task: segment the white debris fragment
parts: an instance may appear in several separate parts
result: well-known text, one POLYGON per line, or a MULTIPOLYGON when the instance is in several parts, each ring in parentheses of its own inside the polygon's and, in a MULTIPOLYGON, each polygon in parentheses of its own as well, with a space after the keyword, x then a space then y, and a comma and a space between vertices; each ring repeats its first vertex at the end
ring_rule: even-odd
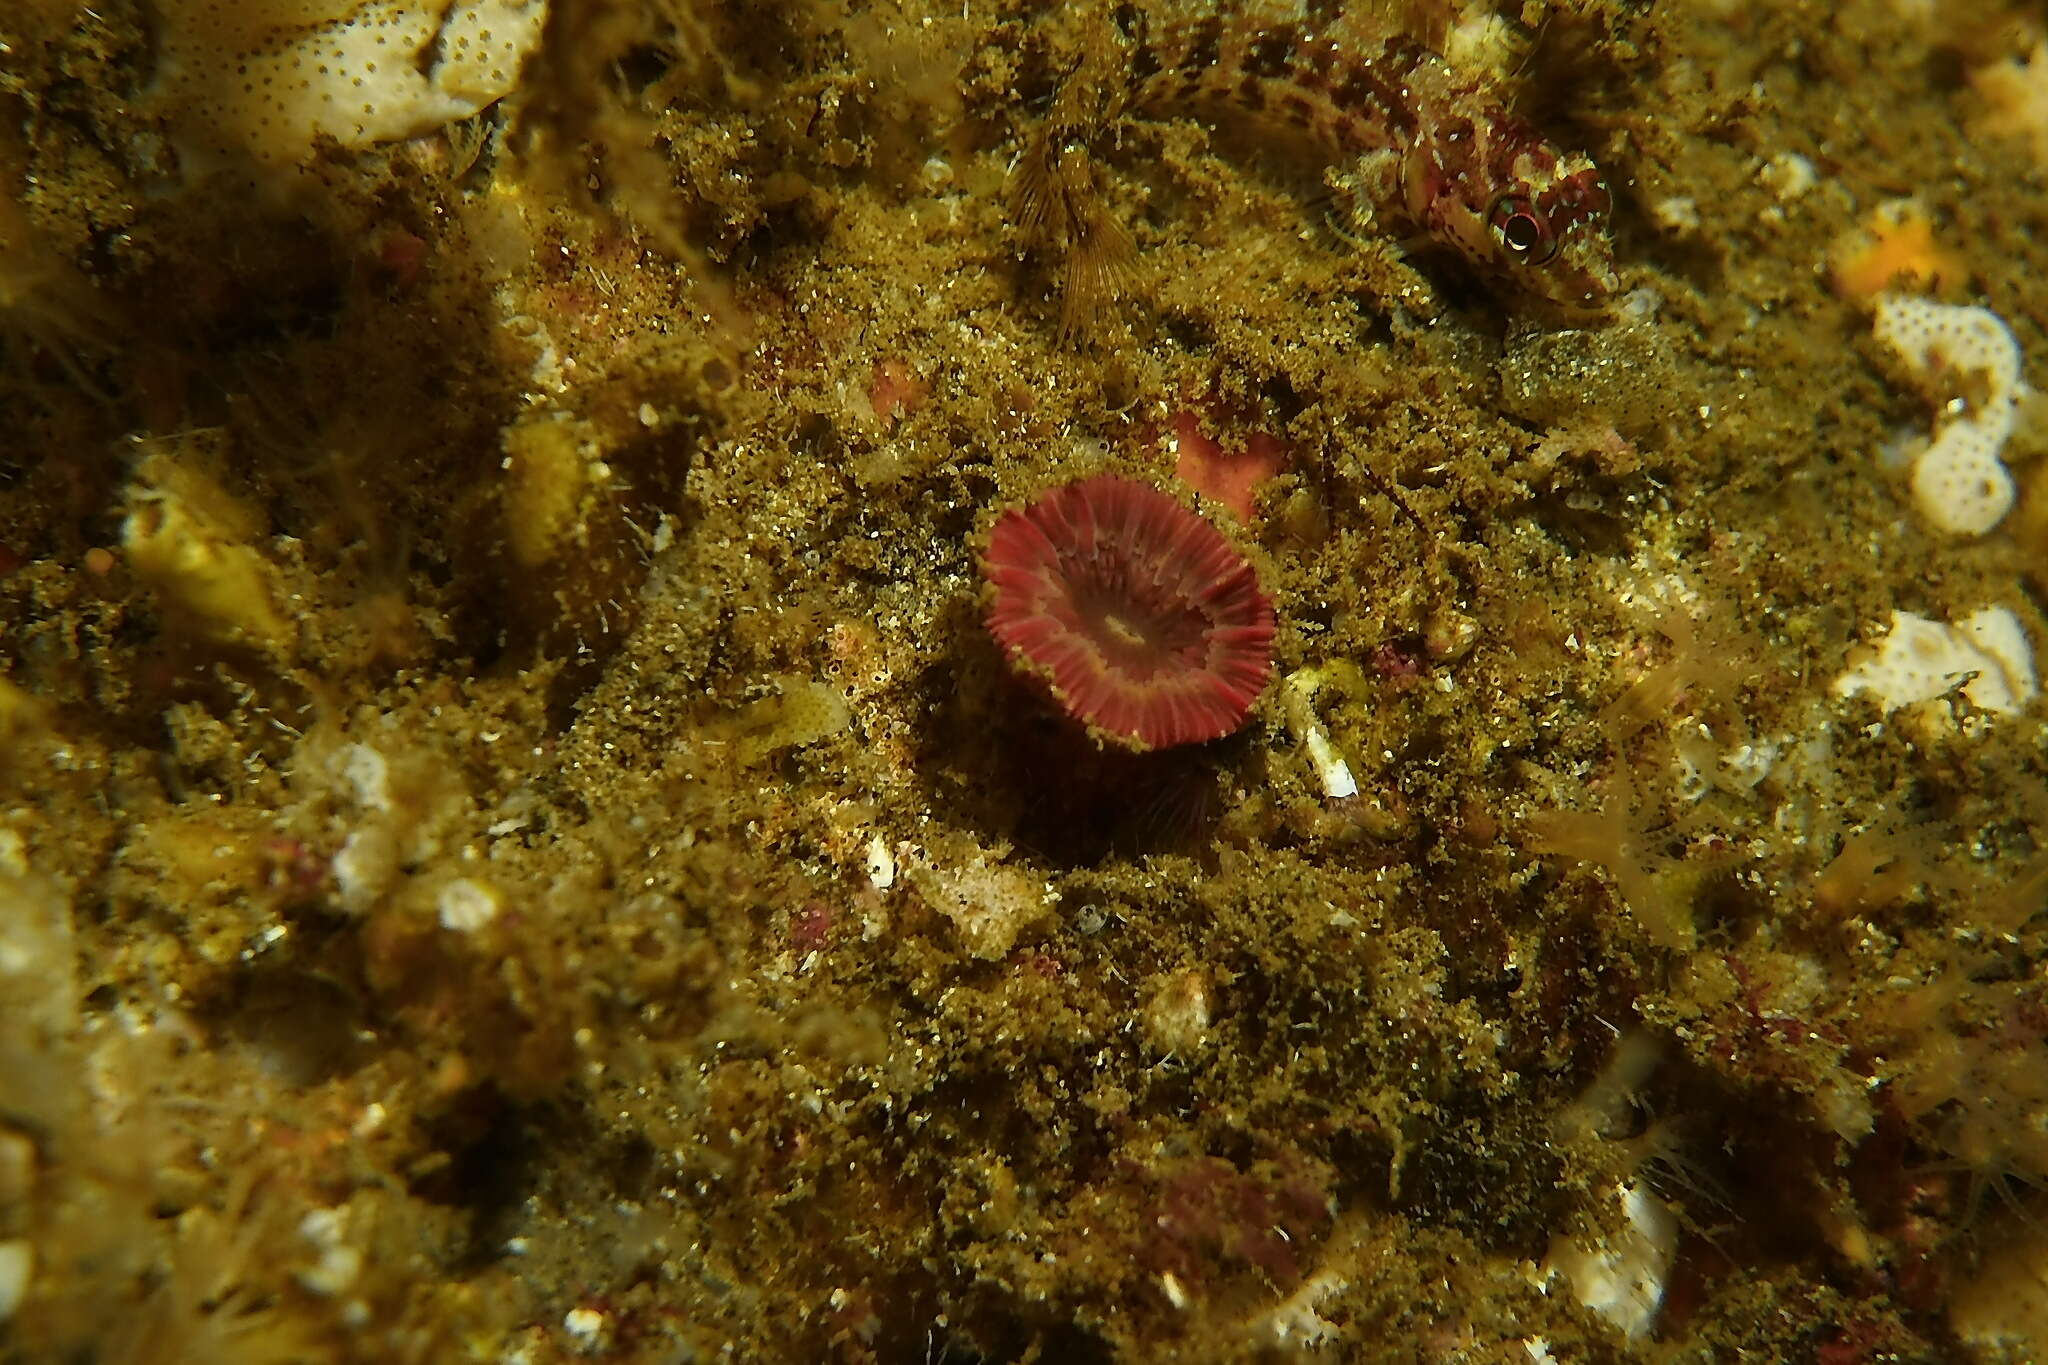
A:
POLYGON ((352 743, 342 747, 337 754, 339 774, 353 789, 357 804, 368 810, 382 812, 391 809, 392 799, 388 762, 380 752, 364 744, 352 743))
POLYGON ((458 878, 442 888, 437 900, 439 920, 442 927, 455 932, 472 933, 480 930, 496 919, 500 909, 500 898, 491 887, 469 878, 458 878))
POLYGON ((2002 460, 2002 449, 2015 428, 2020 400, 2025 396, 2019 347, 2010 329, 1997 315, 1981 307, 1939 304, 1919 297, 1886 294, 1877 305, 1874 335, 1902 357, 1918 382, 1942 408, 1932 438, 1915 460, 1911 481, 1916 508, 1931 525, 1952 535, 1977 536, 1992 530, 2015 502, 2016 487, 2002 460))
POLYGON ((1802 198, 1818 184, 1818 174, 1810 160, 1796 153, 1783 152, 1766 163, 1758 173, 1758 180, 1774 193, 1781 202, 1789 202, 1802 198))
POLYGON ((1303 739, 1326 796, 1331 799, 1344 799, 1357 795, 1358 787, 1347 763, 1334 749, 1321 725, 1312 720, 1306 729, 1303 739))
POLYGON ((316 1249, 317 1259, 314 1265, 297 1273, 296 1279, 308 1292, 325 1297, 338 1297, 354 1285, 362 1270, 363 1256, 359 1249, 346 1243, 347 1208, 338 1207, 309 1209, 299 1224, 299 1234, 316 1249))
POLYGON ((1676 235, 1689 235, 1697 233, 1703 224, 1697 200, 1686 196, 1667 196, 1656 201, 1650 206, 1652 219, 1666 232, 1676 235))
POLYGON ((1612 1235, 1589 1233, 1554 1240, 1543 1266, 1546 1281, 1562 1275, 1581 1304, 1605 1317, 1630 1338, 1641 1338, 1652 1326, 1667 1287, 1677 1248, 1678 1224, 1668 1207, 1639 1181, 1629 1180, 1614 1187, 1613 1195, 1621 1204, 1627 1226, 1612 1235))
POLYGON ((367 1140, 385 1128, 390 1113, 382 1103, 373 1101, 365 1106, 361 1114, 351 1126, 351 1135, 359 1141, 367 1140))
POLYGON ((1292 1294, 1274 1306, 1263 1318, 1262 1322, 1274 1344, 1283 1348, 1294 1347, 1318 1348, 1337 1339, 1340 1334, 1336 1324, 1321 1316, 1317 1310, 1319 1305, 1348 1287, 1348 1281, 1329 1270, 1323 1270, 1311 1276, 1292 1294))
POLYGON ((2035 697, 2038 687, 2030 641, 2016 614, 2006 607, 1986 607, 1952 626, 1909 612, 1894 610, 1890 632, 1834 681, 1833 691, 1844 698, 1869 690, 1884 712, 1941 697, 1967 677, 1961 693, 1982 710, 2006 714, 2018 713, 2035 697))
POLYGON ((1155 978, 1142 1016, 1147 1042, 1159 1052, 1186 1057, 1199 1050, 1206 1041, 1213 1021, 1211 994, 1206 975, 1198 969, 1187 968, 1155 978))
POLYGON ((596 1310, 580 1307, 568 1311, 563 1320, 563 1328, 572 1339, 573 1348, 583 1354, 592 1354, 604 1348, 610 1325, 607 1315, 596 1310))
POLYGON ((1303 668, 1288 676, 1284 684, 1284 712, 1289 728, 1306 751, 1326 797, 1334 801, 1358 795, 1358 785, 1345 760, 1337 751, 1313 709, 1313 695, 1324 680, 1323 674, 1315 668, 1303 668))
POLYGON ((1746 743, 1737 745, 1722 754, 1719 761, 1720 773, 1717 785, 1731 794, 1743 794, 1754 790, 1774 769, 1790 741, 1790 735, 1772 738, 1757 737, 1746 743))
POLYGON ((1498 15, 1480 13, 1477 7, 1466 7, 1465 14, 1446 36, 1443 52, 1445 59, 1459 71, 1483 70, 1505 79, 1515 71, 1523 58, 1516 32, 1498 15))
POLYGON ((1057 893, 1040 877, 1024 869, 1003 864, 987 852, 980 852, 962 865, 944 867, 913 862, 910 867, 911 883, 933 908, 952 922, 964 947, 975 957, 993 961, 1008 954, 1023 929, 1045 915, 1059 899, 1057 893))
POLYGON ((865 856, 866 871, 872 887, 879 891, 887 890, 894 884, 897 869, 895 859, 887 843, 880 834, 872 835, 866 847, 865 856))
POLYGON ((389 831, 381 826, 371 826, 351 831, 329 866, 336 882, 337 900, 344 910, 356 914, 366 913, 391 889, 400 874, 400 862, 397 847, 389 831))

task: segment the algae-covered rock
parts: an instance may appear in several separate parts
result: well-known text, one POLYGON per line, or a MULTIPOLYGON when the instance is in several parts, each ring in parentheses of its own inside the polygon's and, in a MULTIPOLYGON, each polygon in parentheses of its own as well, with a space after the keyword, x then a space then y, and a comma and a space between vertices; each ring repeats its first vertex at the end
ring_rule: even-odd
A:
MULTIPOLYGON (((2026 366, 2048 355, 2048 236, 2024 89, 2048 35, 2025 6, 1558 3, 1452 6, 514 0, 0 0, 0 1316, 24 1361, 1025 1361, 1167 1365, 1329 1360, 1968 1362, 2034 1358, 2048 1123, 2048 734, 2032 671, 2048 509, 2026 366), (1226 501, 1271 613, 1272 698, 1216 739, 1145 753, 1100 748, 1016 691, 987 632, 976 560, 999 509, 1094 478, 1226 501), (1900 474, 1922 438, 2004 421, 2020 502, 1984 534, 1940 535, 1900 474), (1944 318, 1995 313, 1999 347, 1937 347, 1910 385, 1870 316, 1944 318), (1892 619, 1972 626, 1978 645, 1843 673, 1892 619), (1906 194, 1916 226, 1846 275, 1843 234, 1906 194)), ((1140 671, 1199 644, 1130 610, 1202 587, 1165 516, 1158 556, 1054 606, 1158 639, 1140 671)), ((1047 545, 1082 556, 1104 528, 1074 507, 1047 545)))
POLYGON ((713 727, 713 733, 729 740, 740 763, 750 765, 788 749, 812 744, 845 730, 852 716, 844 695, 831 683, 787 675, 772 681, 773 693, 749 703, 713 727))
POLYGON ((123 549, 137 577, 156 589, 165 608, 212 642, 243 645, 274 653, 288 653, 296 637, 296 626, 280 607, 279 575, 260 544, 266 521, 258 508, 229 490, 209 468, 205 445, 195 439, 171 441, 149 452, 138 464, 127 492, 128 511, 123 526, 123 549))
POLYGON ((605 461, 602 435, 593 423, 555 412, 536 412, 504 432, 505 464, 500 503, 510 561, 506 586, 523 606, 521 626, 552 650, 590 647, 628 624, 634 611, 638 575, 644 573, 645 551, 629 523, 616 471, 605 461))

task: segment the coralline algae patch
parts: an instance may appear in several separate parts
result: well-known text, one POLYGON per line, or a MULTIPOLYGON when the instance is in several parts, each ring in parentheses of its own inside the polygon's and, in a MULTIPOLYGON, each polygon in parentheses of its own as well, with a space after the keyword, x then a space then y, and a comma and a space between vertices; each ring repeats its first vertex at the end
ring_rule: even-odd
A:
POLYGON ((1233 449, 1202 431, 1202 415, 1184 408, 1171 413, 1165 421, 1169 447, 1175 454, 1175 476, 1194 490, 1230 509, 1242 521, 1252 520, 1258 485, 1286 470, 1288 456, 1284 443, 1268 432, 1255 431, 1245 438, 1241 448, 1233 449))
POLYGON ((220 0, 181 0, 164 8, 163 58, 153 96, 172 117, 182 152, 203 162, 223 150, 238 150, 270 164, 295 164, 324 136, 350 148, 413 137, 474 114, 512 90, 547 18, 547 0, 459 0, 451 5, 414 0, 315 0, 289 5, 220 0))
POLYGON ((2015 427, 2020 400, 2025 394, 2018 343, 2004 321, 1985 308, 1942 304, 1912 296, 1888 295, 1878 301, 1874 336, 1902 358, 1911 376, 1939 407, 1933 438, 1913 459, 1911 483, 1915 505, 1923 519, 1939 531, 1958 536, 1980 536, 1995 528, 2015 503, 2015 485, 2001 454, 2015 427))

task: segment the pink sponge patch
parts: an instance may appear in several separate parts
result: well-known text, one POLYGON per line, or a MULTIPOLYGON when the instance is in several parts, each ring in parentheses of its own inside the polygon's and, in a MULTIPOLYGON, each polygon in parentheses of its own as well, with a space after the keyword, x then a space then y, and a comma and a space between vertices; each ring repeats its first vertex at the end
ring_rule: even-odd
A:
POLYGON ((991 529, 981 568, 991 590, 986 625, 1014 667, 1042 683, 1057 703, 1101 739, 1137 751, 1212 740, 1238 730, 1271 676, 1275 613, 1250 564, 1211 523, 1156 488, 1134 480, 1103 474, 1053 488, 1029 506, 1004 511, 991 529))

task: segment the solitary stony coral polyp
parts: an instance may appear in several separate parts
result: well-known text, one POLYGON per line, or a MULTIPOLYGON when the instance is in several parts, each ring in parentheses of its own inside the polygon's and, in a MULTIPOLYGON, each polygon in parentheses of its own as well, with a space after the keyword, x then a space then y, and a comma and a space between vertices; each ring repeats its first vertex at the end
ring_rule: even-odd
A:
POLYGON ((1127 478, 1099 474, 1054 488, 1028 506, 1004 510, 990 530, 981 565, 989 590, 986 626, 1015 668, 1040 682, 1068 715, 1084 724, 1100 740, 1138 751, 1208 741, 1237 731, 1270 678, 1275 615, 1251 565, 1212 524, 1155 487, 1127 478))

